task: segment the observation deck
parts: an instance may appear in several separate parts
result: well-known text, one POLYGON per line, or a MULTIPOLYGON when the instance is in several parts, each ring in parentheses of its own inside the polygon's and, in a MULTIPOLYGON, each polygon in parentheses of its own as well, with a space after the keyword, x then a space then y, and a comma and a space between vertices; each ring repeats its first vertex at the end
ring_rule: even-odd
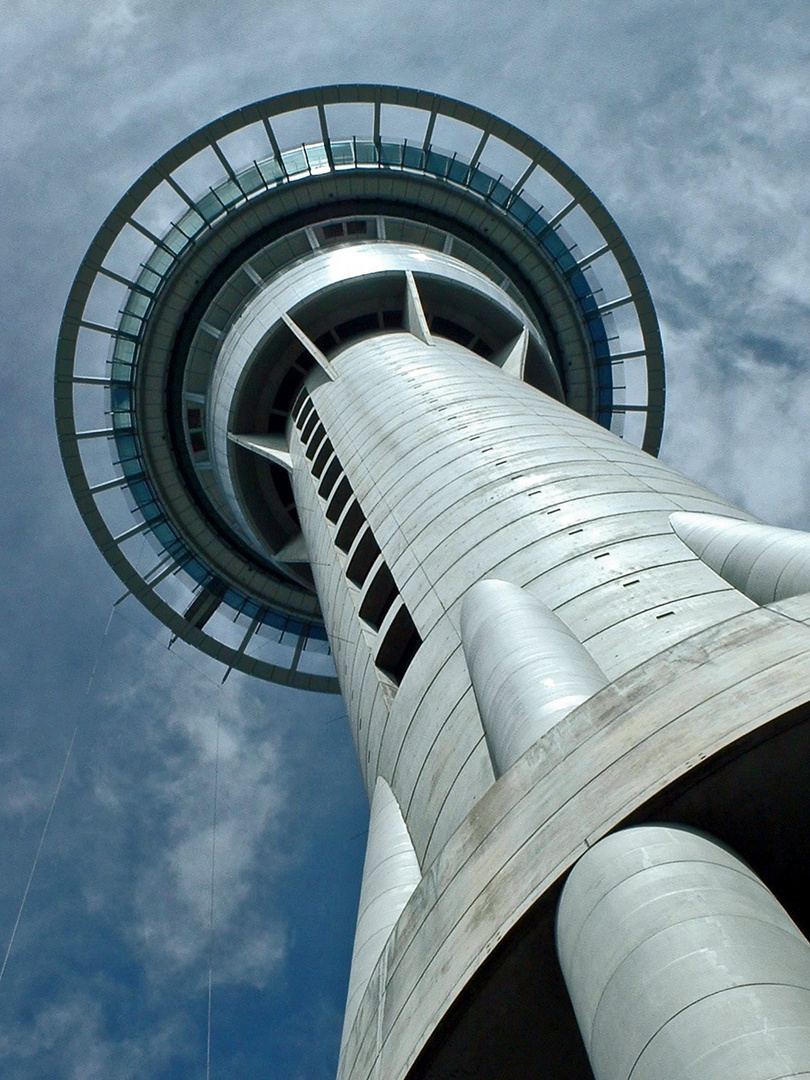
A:
POLYGON ((284 442, 290 409, 310 371, 362 338, 403 330, 414 288, 429 331, 498 363, 524 329, 523 379, 653 454, 659 449, 663 423, 664 381, 660 334, 646 284, 629 246, 606 209, 580 178, 537 140, 488 112, 439 95, 395 87, 355 85, 311 89, 275 97, 233 112, 182 140, 143 174, 114 208, 91 243, 70 292, 57 346, 56 411, 61 452, 74 497, 96 543, 125 586, 181 638, 231 667, 287 685, 327 692, 338 690, 285 464, 284 442))

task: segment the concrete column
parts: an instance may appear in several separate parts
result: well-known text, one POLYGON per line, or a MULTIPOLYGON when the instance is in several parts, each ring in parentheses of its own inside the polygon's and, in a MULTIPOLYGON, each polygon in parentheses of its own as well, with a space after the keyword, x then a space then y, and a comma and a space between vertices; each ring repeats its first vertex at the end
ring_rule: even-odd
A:
POLYGON ((421 878, 421 873, 409 834, 396 799, 386 781, 378 777, 372 800, 367 843, 343 1030, 343 1043, 351 1029, 360 1000, 394 925, 421 878))
POLYGON ((557 945, 560 962, 596 1080, 769 1080, 810 1075, 810 945, 772 894, 745 863, 718 842, 685 827, 639 826, 607 836, 581 857, 565 884, 558 908, 557 945))
POLYGON ((527 749, 571 711, 607 684, 605 675, 575 635, 545 604, 522 588, 503 580, 487 579, 474 584, 464 596, 461 617, 462 644, 496 777, 502 775, 527 749))

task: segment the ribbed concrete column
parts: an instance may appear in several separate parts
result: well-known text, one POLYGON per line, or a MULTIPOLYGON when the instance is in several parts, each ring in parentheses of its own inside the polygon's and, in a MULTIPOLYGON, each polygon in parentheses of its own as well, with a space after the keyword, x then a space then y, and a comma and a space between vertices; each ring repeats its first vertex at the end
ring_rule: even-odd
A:
POLYGON ((540 737, 584 701, 607 684, 607 678, 576 636, 546 605, 525 590, 507 581, 488 579, 474 584, 464 596, 461 618, 462 643, 496 776, 500 776, 540 737))
POLYGON ((367 844, 343 1030, 343 1042, 351 1028, 360 999, 394 925, 421 878, 421 873, 414 849, 398 803, 386 781, 378 777, 372 800, 367 844))
POLYGON ((810 946, 773 895, 738 857, 706 836, 681 827, 643 826, 610 835, 591 848, 574 868, 563 891, 558 910, 557 939, 559 958, 596 1080, 769 1080, 810 1075, 810 946))

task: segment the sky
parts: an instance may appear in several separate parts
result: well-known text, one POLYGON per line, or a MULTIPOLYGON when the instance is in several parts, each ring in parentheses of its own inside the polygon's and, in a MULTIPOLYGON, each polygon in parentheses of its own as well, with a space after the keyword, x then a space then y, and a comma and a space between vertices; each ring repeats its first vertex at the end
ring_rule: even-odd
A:
POLYGON ((2 126, 0 433, 2 461, 0 627, 0 950, 5 954, 72 738, 72 749, 0 983, 0 1071, 6 1080, 190 1080, 198 1078, 325 1080, 334 1077, 368 813, 340 699, 292 692, 234 674, 221 686, 222 669, 179 644, 168 651, 168 632, 130 600, 112 608, 123 589, 98 553, 75 511, 59 461, 52 415, 52 357, 62 308, 77 266, 94 232, 122 193, 151 162, 190 131, 240 105, 304 85, 373 80, 424 87, 486 107, 531 132, 575 168, 613 212, 642 265, 662 322, 668 378, 663 459, 772 524, 809 529, 810 190, 805 182, 810 145, 809 8, 805 0, 627 0, 619 6, 585 0, 457 0, 183 3, 178 0, 9 0, 0 29, 2 126), (214 785, 218 790, 213 949, 210 929, 214 785), (208 972, 213 990, 208 1050, 208 972))

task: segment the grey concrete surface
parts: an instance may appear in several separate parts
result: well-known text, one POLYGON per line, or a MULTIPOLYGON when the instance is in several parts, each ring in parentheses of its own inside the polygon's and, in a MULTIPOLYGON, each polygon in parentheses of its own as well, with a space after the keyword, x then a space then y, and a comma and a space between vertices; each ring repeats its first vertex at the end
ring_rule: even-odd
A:
POLYGON ((770 891, 744 862, 710 837, 682 828, 648 825, 620 831, 601 840, 578 861, 564 887, 558 908, 557 941, 560 961, 596 1080, 760 1080, 803 1075, 810 1070, 810 945, 770 891))

